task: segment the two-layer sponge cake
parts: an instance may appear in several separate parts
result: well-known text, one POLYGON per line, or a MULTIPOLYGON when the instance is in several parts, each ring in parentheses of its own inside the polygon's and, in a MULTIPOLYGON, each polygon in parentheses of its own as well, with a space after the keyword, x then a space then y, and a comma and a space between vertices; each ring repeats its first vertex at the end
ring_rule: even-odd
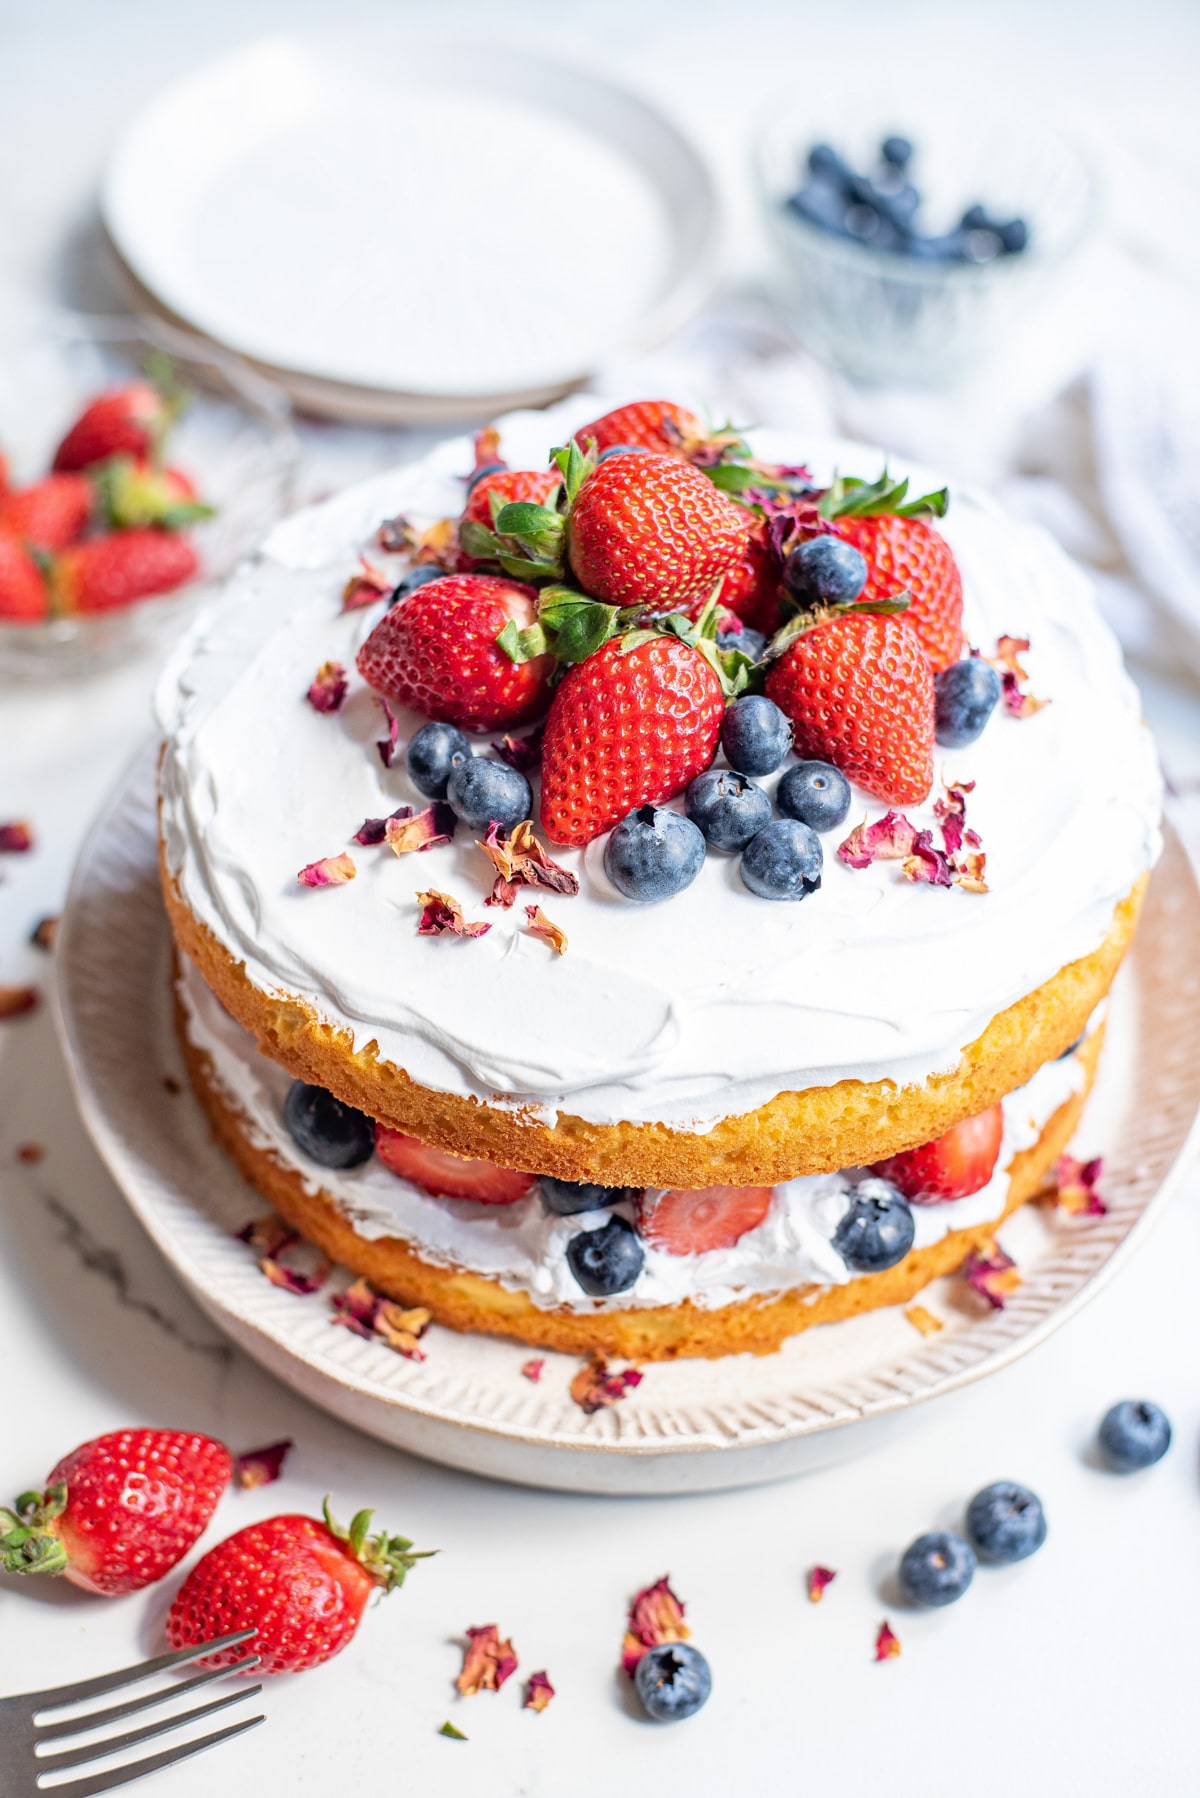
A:
POLYGON ((463 440, 296 516, 277 529, 173 658, 160 689, 163 889, 179 949, 178 1018, 193 1082, 222 1142, 287 1221, 379 1288, 458 1328, 497 1331, 535 1344, 646 1357, 770 1349, 807 1324, 902 1300, 962 1261, 1043 1179, 1070 1137, 1100 1053, 1098 1010, 1131 939, 1145 878, 1158 853, 1159 774, 1134 690, 1082 577, 1049 540, 972 495, 899 491, 877 451, 763 435, 747 445, 660 401, 604 416, 585 398, 505 419, 475 450, 463 440))

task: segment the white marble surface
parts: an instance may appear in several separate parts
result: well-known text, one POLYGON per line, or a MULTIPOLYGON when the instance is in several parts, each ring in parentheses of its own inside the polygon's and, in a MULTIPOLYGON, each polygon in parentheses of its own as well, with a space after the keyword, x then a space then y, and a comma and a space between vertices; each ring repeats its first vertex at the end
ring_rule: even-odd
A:
MULTIPOLYGON (((0 1029, 0 1491, 29 1486, 78 1440, 128 1421, 188 1423, 246 1447, 289 1434, 298 1442, 284 1485, 224 1501, 223 1528, 284 1508, 375 1503, 384 1521, 446 1551, 367 1618, 354 1648, 323 1672, 268 1688, 268 1727, 145 1787, 186 1797, 402 1787, 444 1798, 595 1797, 621 1790, 836 1792, 844 1798, 941 1798, 941 1794, 1188 1793, 1198 1789, 1187 1689, 1200 1570, 1198 1514, 1200 1189, 1194 1176, 1137 1259, 1079 1320, 1016 1368, 920 1416, 883 1449, 799 1482, 750 1492, 662 1502, 573 1499, 497 1487, 404 1459, 307 1407, 221 1343, 143 1239, 77 1124, 46 1008, 0 1029), (975 1487, 1005 1475, 1039 1489, 1051 1516, 1048 1547, 1026 1567, 982 1575, 960 1606, 929 1616, 899 1610, 887 1582, 896 1554, 919 1529, 952 1521, 975 1487), (692 1724, 657 1732, 635 1718, 615 1666, 628 1594, 669 1568, 715 1671, 715 1698, 692 1724), (520 1712, 518 1687, 460 1702, 451 1691, 462 1628, 495 1619, 514 1636, 524 1670, 547 1665, 560 1695, 543 1717, 520 1712), (1158 1470, 1120 1481, 1091 1465, 1088 1440, 1104 1407, 1127 1394, 1157 1397, 1176 1423, 1176 1447, 1158 1470), (901 1661, 873 1666, 870 1644, 885 1613, 904 1643, 901 1661), (840 1570, 821 1607, 805 1602, 802 1577, 814 1559, 840 1570), (436 1736, 448 1715, 472 1737, 465 1745, 436 1736), (17 1162, 17 1143, 45 1144, 39 1164, 17 1162)), ((281 23, 324 19, 318 0, 215 0, 207 8, 1 0, 0 308, 106 299, 90 208, 97 164, 129 104, 202 54, 281 23)), ((1120 135, 1164 146, 1165 183, 1187 136, 1198 28, 1193 8, 1156 0, 1138 10, 1015 1, 1001 10, 864 2, 852 35, 916 78, 1015 84, 1024 104, 1087 103, 1100 134, 1120 107, 1120 135)), ((102 796, 146 730, 150 667, 139 664, 74 688, 0 692, 0 817, 29 817, 39 846, 0 868, 0 981, 49 978, 50 965, 23 941, 35 919, 60 905, 73 855, 102 796)), ((644 9, 620 0, 559 10, 522 0, 505 17, 597 53, 664 93, 709 140, 729 180, 768 52, 775 87, 786 42, 814 69, 841 67, 846 28, 815 10, 752 0, 737 17, 711 3, 644 9), (740 80, 736 125, 718 134, 715 109, 730 71, 740 80)), ((85 1675, 152 1651, 169 1590, 111 1603, 0 1579, 0 1692, 85 1675)), ((1142 680, 1177 792, 1177 820, 1200 841, 1200 698, 1158 677, 1142 680)), ((308 491, 396 456, 395 435, 308 430, 308 491)), ((457 3, 452 14, 468 30, 486 9, 457 3)), ((1159 236, 1164 259, 1190 252, 1159 236)))

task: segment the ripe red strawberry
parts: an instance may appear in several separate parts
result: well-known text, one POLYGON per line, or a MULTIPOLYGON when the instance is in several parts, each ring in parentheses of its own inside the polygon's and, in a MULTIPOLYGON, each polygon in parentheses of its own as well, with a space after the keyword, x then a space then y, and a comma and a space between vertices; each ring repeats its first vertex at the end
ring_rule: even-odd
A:
POLYGON ((20 541, 0 530, 0 619, 21 623, 37 622, 49 615, 49 594, 46 581, 39 567, 20 541))
POLYGON ((653 1247, 672 1254, 693 1254, 730 1247, 764 1220, 771 1203, 772 1187, 745 1187, 717 1186, 700 1190, 671 1190, 639 1206, 638 1227, 643 1238, 653 1247))
POLYGON ((64 1574, 70 1582, 105 1596, 132 1592, 158 1581, 176 1565, 204 1531, 233 1471, 233 1457, 224 1445, 204 1435, 161 1429, 132 1429, 106 1435, 86 1443, 58 1463, 48 1479, 45 1493, 29 1492, 17 1500, 15 1511, 0 1509, 0 1567, 9 1572, 64 1574))
POLYGON ((619 407, 575 431, 574 438, 585 448, 592 439, 598 453, 618 445, 636 446, 662 454, 685 458, 691 449, 704 442, 706 434, 700 420, 687 409, 673 402, 659 400, 636 402, 619 407))
POLYGON ((436 1197, 470 1200, 481 1204, 508 1205, 524 1197, 536 1182, 533 1175, 500 1167, 485 1160, 460 1157, 377 1123, 375 1127, 375 1148, 380 1159, 389 1170, 436 1197))
MULTIPOLYGON (((414 1552, 407 1537, 368 1536, 372 1511, 360 1511, 346 1530, 333 1521, 326 1502, 324 1523, 304 1515, 284 1514, 243 1528, 207 1552, 187 1577, 169 1612, 165 1629, 170 1647, 180 1650, 224 1634, 250 1628, 257 1630, 251 1648, 261 1659, 255 1673, 299 1672, 327 1661, 348 1645, 359 1625, 367 1599, 376 1588, 387 1592, 402 1584, 408 1569, 425 1554, 414 1552)), ((201 1659, 196 1665, 205 1669, 231 1665, 247 1651, 244 1644, 201 1659)))
POLYGON ((934 527, 923 519, 886 514, 836 520, 836 530, 860 550, 868 562, 868 578, 858 603, 889 598, 907 587, 913 599, 903 616, 906 626, 915 631, 936 672, 940 672, 963 655, 963 604, 961 576, 948 543, 934 527))
POLYGON ((662 802, 678 793, 712 763, 726 706, 721 684, 711 664, 700 651, 674 637, 661 634, 639 642, 616 638, 569 670, 556 691, 546 723, 542 753, 541 823, 549 837, 557 843, 583 845, 613 826, 639 805, 662 802))
POLYGON ((509 579, 480 574, 464 574, 430 582, 389 608, 358 652, 357 668, 369 685, 389 699, 436 719, 481 732, 523 721, 543 707, 554 662, 548 654, 516 664, 496 646, 496 638, 511 620, 520 631, 535 623, 537 594, 533 588, 509 579))
POLYGON ((981 1190, 991 1180, 999 1158, 1004 1123, 1002 1106, 998 1103, 986 1111, 956 1124, 940 1138, 874 1164, 873 1171, 892 1183, 911 1202, 931 1204, 962 1198, 981 1190))
POLYGON ((904 626, 903 617, 852 611, 809 627, 772 665, 766 678, 766 693, 792 719, 795 751, 800 757, 829 761, 860 787, 893 805, 918 804, 929 795, 934 773, 934 687, 931 666, 915 634, 904 626))
POLYGON ((192 478, 178 468, 159 468, 123 455, 111 459, 88 470, 96 487, 98 503, 108 526, 125 529, 154 526, 175 531, 212 515, 212 508, 200 501, 192 478))
MULTIPOLYGON (((492 495, 501 504, 527 502, 538 505, 547 505, 561 484, 561 478, 557 469, 539 470, 514 470, 502 469, 481 477, 471 489, 464 507, 461 522, 473 522, 490 530, 493 522, 492 495)), ((465 571, 481 566, 481 558, 473 558, 460 548, 459 564, 465 571)))
POLYGON ((593 597, 620 606, 643 604, 655 609, 683 608, 710 595, 717 581, 739 563, 749 539, 751 515, 717 490, 705 475, 685 462, 657 454, 615 455, 599 465, 582 481, 567 519, 566 538, 570 565, 579 584, 593 597))
POLYGON ((8 493, 0 504, 0 528, 42 550, 57 551, 76 541, 83 533, 91 519, 95 497, 91 481, 81 473, 61 473, 48 476, 26 488, 8 493))
POLYGON ((770 636, 778 629, 782 619, 781 596, 782 586, 781 567, 768 542, 766 521, 761 519, 752 523, 748 543, 739 563, 724 576, 720 596, 721 603, 739 616, 745 624, 770 636))
POLYGON ((120 453, 143 459, 152 456, 173 416, 172 408, 155 387, 141 380, 103 393, 89 403, 59 445, 52 464, 55 472, 76 471, 120 453))
POLYGON ((137 600, 170 591, 194 577, 200 567, 198 553, 187 538, 158 528, 134 528, 96 537, 64 550, 53 564, 51 579, 56 601, 65 613, 91 613, 122 608, 137 600))

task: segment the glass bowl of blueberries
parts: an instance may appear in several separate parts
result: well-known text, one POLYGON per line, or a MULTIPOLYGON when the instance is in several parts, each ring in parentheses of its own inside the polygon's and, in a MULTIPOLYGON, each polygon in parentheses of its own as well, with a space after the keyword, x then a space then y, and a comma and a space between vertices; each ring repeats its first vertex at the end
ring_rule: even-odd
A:
POLYGON ((875 125, 821 120, 806 106, 792 102, 775 116, 758 143, 758 175, 769 228, 780 257, 783 301, 807 343, 860 381, 925 385, 955 379, 984 357, 1089 234, 1097 212, 1096 189, 1090 165, 1075 145, 1048 125, 1015 115, 989 116, 986 109, 930 115, 919 135, 903 133, 880 112, 875 125))

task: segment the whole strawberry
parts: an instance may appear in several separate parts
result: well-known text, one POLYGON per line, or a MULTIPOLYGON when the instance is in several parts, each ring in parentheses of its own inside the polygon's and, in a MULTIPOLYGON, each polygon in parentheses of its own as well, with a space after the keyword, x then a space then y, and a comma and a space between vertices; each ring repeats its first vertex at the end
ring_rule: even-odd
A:
POLYGON ((684 458, 707 438, 700 420, 687 409, 673 402, 662 400, 636 402, 618 407, 574 432, 575 439, 586 448, 590 440, 599 453, 619 445, 638 447, 661 454, 684 458))
POLYGON ((206 1436, 173 1430, 135 1429, 107 1434, 82 1445, 55 1466, 44 1493, 23 1493, 13 1510, 0 1509, 0 1565, 6 1572, 63 1574, 70 1582, 100 1594, 115 1595, 138 1590, 159 1580, 177 1564, 204 1531, 233 1471, 233 1458, 226 1446, 206 1436))
POLYGON ((174 415, 174 409, 153 384, 139 380, 108 391, 91 400, 56 449, 52 468, 57 472, 81 470, 94 463, 122 453, 144 460, 154 454, 174 415))
POLYGON ((417 588, 384 613, 358 652, 357 669, 375 691, 430 718, 481 732, 521 722, 545 704, 553 659, 545 654, 517 664, 497 647, 496 639, 510 623, 520 632, 536 623, 536 591, 527 585, 490 575, 474 573, 444 577, 417 588))
POLYGON ((895 806, 924 802, 933 783, 934 723, 933 671, 915 633, 905 625, 904 616, 883 616, 851 609, 805 629, 771 666, 766 679, 766 693, 792 720, 795 752, 800 758, 828 761, 860 787, 895 806))
MULTIPOLYGON (((369 1595, 377 1588, 386 1592, 401 1584, 408 1569, 425 1554, 414 1552, 408 1538, 368 1534, 373 1511, 359 1511, 347 1530, 334 1522, 326 1502, 324 1523, 304 1515, 280 1515, 244 1528, 209 1550, 187 1577, 170 1610, 165 1631, 172 1648, 180 1649, 250 1627, 257 1631, 253 1645, 261 1673, 296 1672, 319 1665, 344 1649, 354 1636, 369 1595)), ((227 1666, 240 1657, 236 1648, 199 1660, 199 1667, 227 1666)))
POLYGON ((747 545, 738 563, 725 575, 719 596, 721 604, 738 615, 744 623, 768 636, 773 635, 782 621, 781 598, 781 565, 768 540, 766 520, 759 519, 752 523, 747 545))
POLYGON ((22 542, 0 530, 0 620, 26 624, 40 621, 49 615, 49 593, 43 573, 22 542))
POLYGON ((543 739, 541 821, 548 836, 558 843, 583 845, 610 828, 638 806, 657 803, 680 792, 711 763, 718 743, 725 706, 721 682, 702 651, 670 635, 646 637, 638 634, 613 640, 567 672, 553 698, 543 739))
POLYGON ((460 522, 460 558, 463 569, 475 568, 486 557, 474 557, 469 553, 470 525, 476 525, 491 531, 495 511, 506 504, 524 502, 540 506, 549 505, 561 482, 557 469, 539 470, 516 470, 500 469, 476 480, 469 493, 460 522))
POLYGON ((60 473, 48 476, 28 487, 10 492, 0 503, 0 528, 40 550, 52 552, 64 548, 81 537, 91 520, 96 496, 89 477, 79 473, 60 473))
POLYGON ((717 581, 740 563, 749 539, 751 515, 719 492, 704 474, 685 462, 657 454, 617 454, 596 466, 581 483, 567 517, 566 542, 570 567, 584 592, 616 606, 644 605, 652 610, 682 609, 711 595, 717 581))
POLYGON ((170 591, 196 576, 200 565, 196 550, 187 538, 159 528, 135 528, 98 536, 64 550, 52 565, 51 582, 56 604, 64 613, 93 613, 119 609, 141 599, 170 591))
POLYGON ((843 537, 860 550, 868 564, 867 580, 858 600, 862 605, 888 599, 905 589, 912 596, 903 621, 916 633, 936 673, 956 662, 963 654, 963 600, 961 576, 949 545, 928 519, 944 514, 948 502, 945 489, 908 501, 906 481, 892 482, 885 473, 876 483, 839 481, 821 498, 820 511, 843 537))

